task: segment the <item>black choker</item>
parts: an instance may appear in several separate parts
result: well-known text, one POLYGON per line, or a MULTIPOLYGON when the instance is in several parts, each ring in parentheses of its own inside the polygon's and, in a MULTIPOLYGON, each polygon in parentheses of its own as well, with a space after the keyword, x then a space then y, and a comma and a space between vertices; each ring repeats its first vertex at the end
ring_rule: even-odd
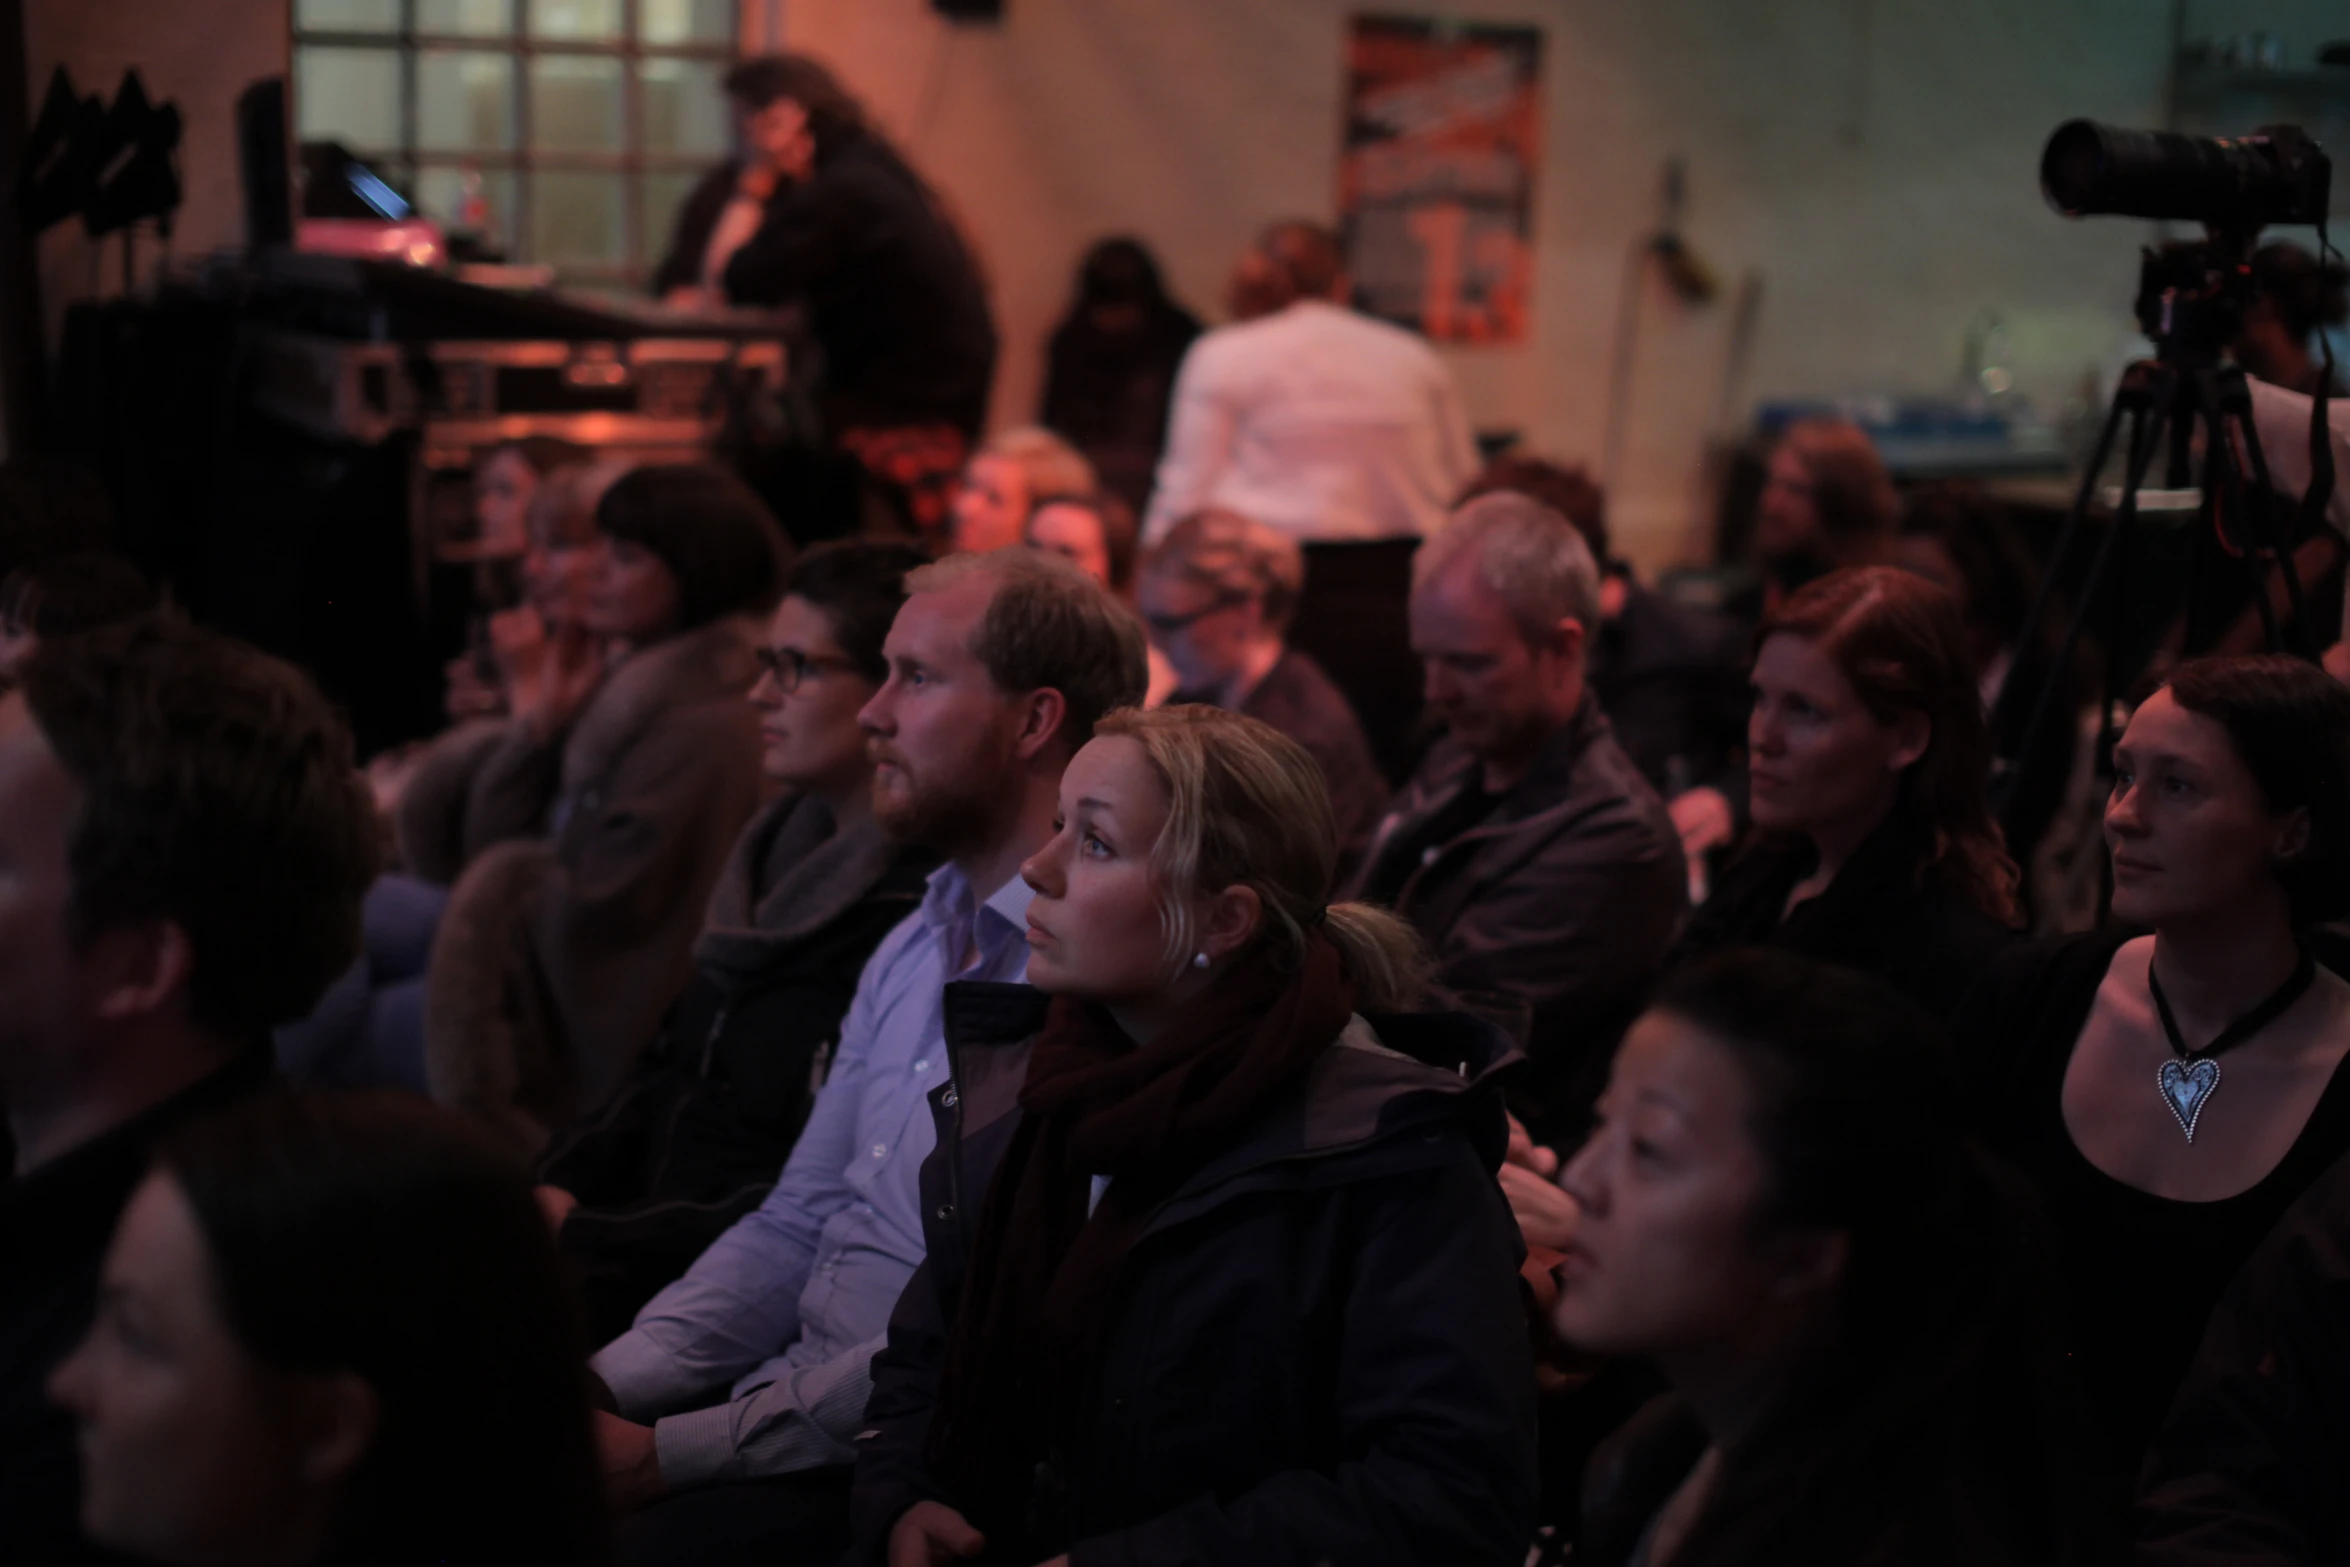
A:
POLYGON ((2219 1085, 2221 1072, 2217 1057, 2254 1036, 2295 1004, 2314 982, 2316 967, 2313 956, 2304 949, 2292 974, 2262 1002, 2230 1024, 2199 1051, 2189 1050, 2149 958, 2148 987, 2171 1050, 2177 1059, 2164 1062, 2158 1070, 2158 1090, 2192 1145, 2201 1110, 2219 1085))

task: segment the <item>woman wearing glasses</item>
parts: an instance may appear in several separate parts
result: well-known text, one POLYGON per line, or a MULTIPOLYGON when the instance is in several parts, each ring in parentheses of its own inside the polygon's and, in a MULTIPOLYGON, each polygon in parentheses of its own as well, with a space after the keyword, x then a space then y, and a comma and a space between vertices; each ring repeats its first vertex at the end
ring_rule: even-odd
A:
POLYGON ((1392 789, 1374 761, 1360 722, 1344 695, 1310 656, 1287 645, 1287 631, 1304 585, 1304 559, 1297 543, 1269 527, 1229 511, 1207 510, 1180 520, 1142 559, 1136 597, 1154 648, 1172 665, 1178 685, 1170 702, 1207 704, 1255 717, 1299 742, 1321 766, 1339 827, 1342 877, 1367 846, 1392 789))
POLYGON ((759 718, 764 776, 783 792, 738 837, 694 948, 694 975, 680 1003, 613 1098, 560 1140, 542 1164, 540 1196, 581 1279, 592 1339, 599 1343, 626 1329, 641 1306, 763 1195, 792 1150, 862 967, 883 935, 918 905, 934 855, 886 839, 870 808, 872 769, 856 714, 885 678, 882 644, 904 595, 903 578, 925 558, 909 545, 846 543, 814 549, 792 566, 758 654, 764 672, 749 694, 759 718))

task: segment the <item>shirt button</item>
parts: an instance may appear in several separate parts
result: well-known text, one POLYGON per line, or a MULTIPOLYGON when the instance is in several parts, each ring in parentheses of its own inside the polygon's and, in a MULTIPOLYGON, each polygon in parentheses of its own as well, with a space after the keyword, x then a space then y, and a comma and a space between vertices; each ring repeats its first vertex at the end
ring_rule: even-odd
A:
POLYGON ((927 1070, 930 1064, 926 1057, 915 1061, 912 1067, 913 1072, 920 1073, 927 1070))
POLYGON ((936 1219, 941 1222, 951 1222, 955 1215, 955 1207, 951 1204, 942 1204, 936 1210, 936 1219))
POLYGON ((877 1160, 884 1158, 887 1152, 886 1145, 878 1143, 872 1146, 871 1153, 872 1157, 877 1160))

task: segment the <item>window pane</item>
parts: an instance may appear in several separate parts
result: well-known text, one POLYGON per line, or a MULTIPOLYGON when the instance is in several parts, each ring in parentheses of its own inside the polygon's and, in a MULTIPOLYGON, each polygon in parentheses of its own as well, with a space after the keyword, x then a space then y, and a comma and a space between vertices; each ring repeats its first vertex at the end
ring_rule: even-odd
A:
POLYGON ((420 149, 450 151, 510 149, 514 144, 511 57, 500 53, 420 50, 417 59, 417 136, 420 149))
POLYGON ((610 57, 539 56, 531 63, 530 136, 534 150, 594 151, 619 150, 622 140, 621 60, 610 57))
POLYGON ((736 0, 639 0, 639 23, 642 40, 651 44, 729 43, 733 42, 736 0))
POLYGON ((643 151, 656 154, 722 155, 728 150, 730 135, 729 103, 720 82, 725 68, 715 62, 653 58, 640 64, 643 151))
POLYGON ((297 136, 300 141, 336 139, 358 150, 396 148, 400 140, 399 91, 399 57, 396 50, 302 47, 294 54, 297 136))
POLYGON ((399 20, 399 0, 297 0, 294 25, 299 29, 381 32, 396 32, 399 20))
POLYGON ((619 37, 621 20, 621 0, 528 0, 529 29, 538 38, 593 40, 612 39, 619 37))
POLYGON ((510 34, 513 20, 513 0, 418 0, 416 25, 418 32, 429 35, 505 36, 510 34))
POLYGON ((490 245, 502 250, 510 248, 514 189, 513 175, 504 171, 481 171, 434 167, 419 172, 415 185, 418 208, 453 234, 469 228, 469 216, 478 222, 478 233, 490 245), (468 182, 477 187, 480 212, 469 215, 468 182))
POLYGON ((640 254, 649 270, 667 256, 680 208, 701 177, 697 174, 661 172, 645 174, 642 185, 640 254))
POLYGON ((616 174, 544 171, 534 177, 530 214, 531 260, 543 263, 620 263, 625 259, 622 176, 616 174))

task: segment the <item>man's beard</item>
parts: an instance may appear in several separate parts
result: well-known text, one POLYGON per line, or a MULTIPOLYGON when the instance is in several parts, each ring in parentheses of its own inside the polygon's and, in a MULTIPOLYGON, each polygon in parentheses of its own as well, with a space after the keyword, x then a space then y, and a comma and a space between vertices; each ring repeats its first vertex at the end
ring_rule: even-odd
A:
POLYGON ((1008 750, 980 749, 957 766, 939 768, 939 777, 916 773, 902 754, 885 753, 900 779, 896 789, 876 788, 873 797, 873 815, 883 831, 899 841, 931 849, 950 857, 985 844, 1003 816, 1010 796, 1019 786, 1016 765, 1008 750))

